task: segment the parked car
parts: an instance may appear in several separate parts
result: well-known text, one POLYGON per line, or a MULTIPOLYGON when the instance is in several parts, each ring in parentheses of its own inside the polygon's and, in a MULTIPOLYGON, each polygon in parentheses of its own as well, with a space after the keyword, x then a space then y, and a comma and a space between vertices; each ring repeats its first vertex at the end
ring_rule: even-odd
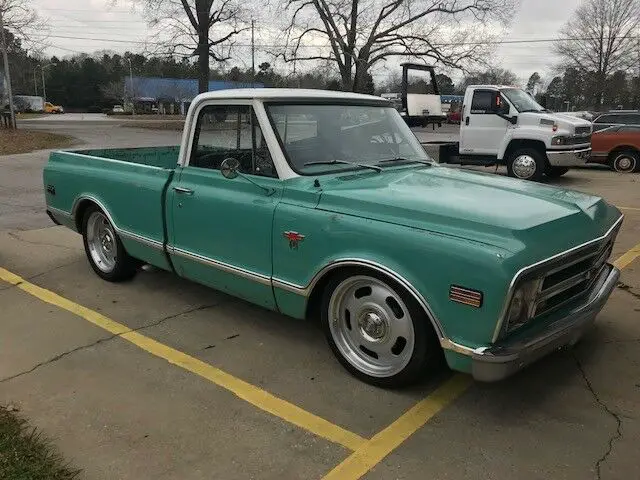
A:
POLYGON ((115 114, 122 114, 125 112, 123 106, 121 105, 114 105, 112 109, 112 113, 115 114))
POLYGON ((461 122, 461 112, 459 111, 449 111, 447 115, 447 123, 451 124, 455 124, 459 125, 461 122))
POLYGON ((607 262, 623 219, 619 210, 600 198, 578 192, 434 164, 393 105, 380 97, 331 91, 287 89, 237 89, 198 94, 190 106, 180 147, 61 151, 51 153, 43 176, 47 212, 53 221, 81 233, 88 261, 98 276, 110 282, 131 279, 145 262, 294 318, 318 318, 333 352, 348 371, 371 384, 392 387, 416 382, 439 363, 442 353, 451 369, 472 373, 477 380, 493 381, 505 378, 559 347, 576 342, 590 326, 616 286, 620 271, 607 262))
POLYGON ((640 126, 614 126, 600 131, 593 135, 592 140, 592 153, 591 162, 606 164, 616 171, 625 173, 636 172, 640 172, 640 126))
POLYGON ((64 110, 62 106, 58 106, 53 104, 49 102, 45 102, 44 105, 44 113, 60 114, 64 113, 64 110))
POLYGON ((594 132, 606 129, 613 126, 630 125, 640 126, 640 112, 636 111, 627 111, 623 112, 617 111, 598 115, 593 122, 594 132))
POLYGON ((569 171, 570 167, 585 165, 590 155, 591 123, 578 118, 553 113, 543 108, 527 93, 519 88, 493 85, 470 85, 465 91, 459 142, 440 142, 435 144, 439 150, 439 163, 490 166, 498 164, 506 165, 509 176, 525 180, 539 181, 545 176, 558 177, 569 171))

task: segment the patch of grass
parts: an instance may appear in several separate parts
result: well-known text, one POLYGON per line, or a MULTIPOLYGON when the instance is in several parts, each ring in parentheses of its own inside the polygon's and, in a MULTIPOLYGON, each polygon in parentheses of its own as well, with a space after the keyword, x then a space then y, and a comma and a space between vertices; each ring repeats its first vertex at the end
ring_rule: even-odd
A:
POLYGON ((32 131, 20 129, 15 130, 11 129, 0 129, 0 155, 6 155, 24 153, 45 149, 50 149, 65 148, 77 143, 73 137, 41 131, 32 131))
POLYGON ((28 425, 27 421, 5 407, 0 406, 0 480, 69 480, 77 478, 80 471, 70 466, 57 451, 50 441, 34 428, 28 425))

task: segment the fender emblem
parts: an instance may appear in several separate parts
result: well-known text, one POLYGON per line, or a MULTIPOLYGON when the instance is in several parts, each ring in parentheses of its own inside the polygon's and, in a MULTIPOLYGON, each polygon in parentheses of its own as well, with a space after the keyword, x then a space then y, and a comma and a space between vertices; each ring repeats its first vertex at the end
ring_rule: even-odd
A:
POLYGON ((305 236, 297 232, 293 231, 287 231, 283 233, 284 238, 288 240, 289 242, 289 248, 292 249, 296 249, 297 251, 300 242, 304 241, 305 236))

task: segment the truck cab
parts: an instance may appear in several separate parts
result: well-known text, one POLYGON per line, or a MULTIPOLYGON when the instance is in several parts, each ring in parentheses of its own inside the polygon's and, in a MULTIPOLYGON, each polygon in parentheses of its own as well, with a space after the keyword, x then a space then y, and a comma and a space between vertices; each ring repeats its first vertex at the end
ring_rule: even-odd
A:
POLYGON ((441 156, 440 162, 490 166, 500 164, 507 166, 509 176, 529 180, 540 180, 543 175, 554 177, 562 175, 572 167, 584 165, 590 156, 592 127, 587 120, 551 112, 538 104, 530 95, 518 87, 490 85, 472 85, 466 89, 461 119, 460 142, 441 156))

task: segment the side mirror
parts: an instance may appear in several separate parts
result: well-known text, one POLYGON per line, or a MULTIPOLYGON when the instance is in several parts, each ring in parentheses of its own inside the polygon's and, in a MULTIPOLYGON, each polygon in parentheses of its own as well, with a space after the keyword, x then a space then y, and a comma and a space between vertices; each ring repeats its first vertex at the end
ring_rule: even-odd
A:
POLYGON ((224 159, 220 167, 221 174, 228 179, 233 179, 237 177, 239 172, 238 172, 240 165, 239 161, 233 157, 229 157, 224 159))

